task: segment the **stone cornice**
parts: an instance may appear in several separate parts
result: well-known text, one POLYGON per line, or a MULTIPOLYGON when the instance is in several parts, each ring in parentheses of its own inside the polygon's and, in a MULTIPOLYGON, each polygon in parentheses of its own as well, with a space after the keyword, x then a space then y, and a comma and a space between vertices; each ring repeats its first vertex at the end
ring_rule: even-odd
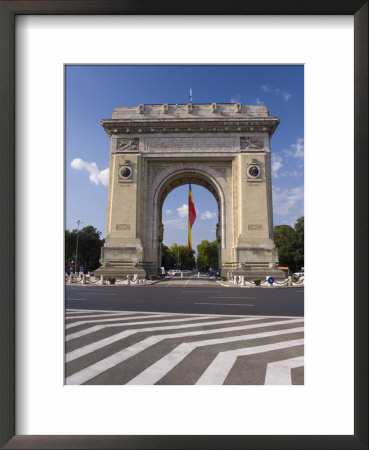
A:
POLYGON ((248 118, 214 118, 210 119, 188 118, 184 119, 168 118, 159 119, 153 118, 142 118, 141 120, 133 119, 104 119, 100 122, 109 136, 124 134, 124 135, 155 134, 197 133, 234 133, 257 132, 268 132, 269 136, 272 136, 280 121, 278 117, 252 117, 248 118))

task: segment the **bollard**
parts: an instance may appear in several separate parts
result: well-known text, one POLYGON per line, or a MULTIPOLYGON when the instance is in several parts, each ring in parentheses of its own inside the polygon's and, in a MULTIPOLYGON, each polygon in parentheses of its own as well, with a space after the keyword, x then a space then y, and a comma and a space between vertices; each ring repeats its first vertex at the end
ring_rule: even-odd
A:
POLYGON ((198 277, 199 279, 200 277, 200 270, 197 275, 198 277))
POLYGON ((233 284, 237 284, 237 276, 233 276, 233 284))
POLYGON ((129 275, 127 275, 127 285, 130 285, 131 283, 131 276, 129 275))
POLYGON ((288 277, 287 286, 292 286, 292 277, 290 276, 288 277))
POLYGON ((86 276, 84 273, 82 276, 82 283, 83 285, 86 284, 86 276))
POLYGON ((181 270, 181 278, 183 278, 183 272, 181 270))
POLYGON ((73 275, 74 274, 70 273, 69 278, 69 283, 71 284, 73 281, 73 275))
POLYGON ((241 285, 244 286, 245 284, 245 278, 242 274, 241 279, 241 285))
POLYGON ((99 284, 102 285, 104 285, 104 276, 102 275, 101 274, 99 284))
POLYGON ((134 284, 138 284, 139 282, 139 278, 138 274, 134 274, 134 279, 133 277, 134 284))

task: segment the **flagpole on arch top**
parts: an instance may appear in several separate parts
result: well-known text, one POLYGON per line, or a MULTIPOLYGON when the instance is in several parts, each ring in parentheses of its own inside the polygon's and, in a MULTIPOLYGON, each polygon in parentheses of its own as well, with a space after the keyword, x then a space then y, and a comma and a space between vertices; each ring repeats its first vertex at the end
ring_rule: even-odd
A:
POLYGON ((190 88, 189 97, 189 103, 192 104, 192 88, 190 88))

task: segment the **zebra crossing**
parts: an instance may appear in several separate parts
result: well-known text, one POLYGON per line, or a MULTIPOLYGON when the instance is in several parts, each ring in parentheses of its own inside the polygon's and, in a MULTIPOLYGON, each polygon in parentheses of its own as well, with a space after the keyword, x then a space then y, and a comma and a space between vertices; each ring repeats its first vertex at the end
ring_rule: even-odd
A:
POLYGON ((91 384, 100 385, 161 385, 212 385, 233 384, 252 385, 256 384, 279 385, 304 384, 304 335, 303 318, 267 316, 163 313, 124 311, 111 311, 76 309, 67 309, 65 321, 65 383, 69 385, 91 384))

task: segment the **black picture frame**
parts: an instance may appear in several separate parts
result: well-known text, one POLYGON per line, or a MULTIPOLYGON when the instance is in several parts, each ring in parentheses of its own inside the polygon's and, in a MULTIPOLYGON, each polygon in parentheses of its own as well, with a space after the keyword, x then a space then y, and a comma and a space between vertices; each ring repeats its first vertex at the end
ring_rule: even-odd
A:
POLYGON ((230 0, 226 2, 215 0, 177 2, 170 0, 147 1, 143 0, 53 0, 32 1, 11 0, 0 2, 0 210, 0 233, 2 257, 0 261, 1 293, 0 316, 0 444, 6 449, 93 449, 97 448, 116 449, 287 449, 368 449, 368 235, 368 8, 368 0, 230 0), (354 19, 355 67, 354 112, 355 116, 354 143, 354 190, 355 194, 354 205, 354 265, 355 350, 354 379, 355 383, 354 394, 355 407, 354 424, 354 435, 303 436, 299 435, 273 436, 253 436, 247 435, 215 436, 83 436, 15 435, 15 368, 15 295, 16 291, 15 262, 15 227, 16 223, 15 210, 15 54, 15 16, 22 14, 79 14, 94 15, 115 14, 134 15, 151 14, 160 15, 177 14, 200 15, 352 15, 354 19))

